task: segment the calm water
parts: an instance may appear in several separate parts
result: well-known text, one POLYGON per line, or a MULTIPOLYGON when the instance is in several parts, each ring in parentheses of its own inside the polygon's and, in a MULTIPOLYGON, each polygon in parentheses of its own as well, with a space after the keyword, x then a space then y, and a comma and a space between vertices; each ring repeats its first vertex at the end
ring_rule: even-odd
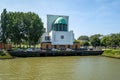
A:
POLYGON ((0 80, 120 80, 120 59, 116 59, 103 57, 97 56, 78 56, 74 57, 43 57, 25 58, 21 58, 5 60, 0 60, 0 80))

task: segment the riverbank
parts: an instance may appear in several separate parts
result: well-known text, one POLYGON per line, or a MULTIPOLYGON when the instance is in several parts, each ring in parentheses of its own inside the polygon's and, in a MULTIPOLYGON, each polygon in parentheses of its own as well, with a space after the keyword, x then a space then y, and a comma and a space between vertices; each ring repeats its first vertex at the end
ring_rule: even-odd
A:
POLYGON ((4 50, 5 51, 1 51, 0 54, 0 59, 12 59, 14 57, 12 56, 8 53, 8 52, 4 50))
POLYGON ((108 50, 104 50, 103 54, 101 55, 107 57, 116 58, 120 59, 120 50, 116 50, 110 49, 108 50))

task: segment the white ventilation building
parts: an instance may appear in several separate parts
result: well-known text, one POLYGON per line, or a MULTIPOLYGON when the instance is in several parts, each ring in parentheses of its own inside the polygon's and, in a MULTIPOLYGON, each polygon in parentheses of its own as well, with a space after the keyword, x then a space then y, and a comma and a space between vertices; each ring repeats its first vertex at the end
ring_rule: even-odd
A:
POLYGON ((59 48, 64 47, 66 48, 67 45, 69 47, 73 45, 74 39, 74 35, 73 31, 69 31, 69 17, 68 16, 54 15, 47 15, 47 32, 42 35, 42 43, 50 43, 52 47, 56 48, 56 46, 59 46, 59 48))

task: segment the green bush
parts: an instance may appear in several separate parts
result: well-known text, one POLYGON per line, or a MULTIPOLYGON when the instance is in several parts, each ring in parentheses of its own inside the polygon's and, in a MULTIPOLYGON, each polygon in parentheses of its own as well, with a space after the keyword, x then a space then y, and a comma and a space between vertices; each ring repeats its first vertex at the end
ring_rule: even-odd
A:
POLYGON ((0 55, 3 56, 7 55, 2 51, 0 51, 0 55))

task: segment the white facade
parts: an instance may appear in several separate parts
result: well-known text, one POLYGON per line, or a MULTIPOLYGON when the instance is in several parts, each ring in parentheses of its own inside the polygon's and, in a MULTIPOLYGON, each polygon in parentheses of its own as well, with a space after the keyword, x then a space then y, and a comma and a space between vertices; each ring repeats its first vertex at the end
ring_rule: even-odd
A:
POLYGON ((73 45, 73 43, 74 37, 72 36, 74 36, 72 31, 68 32, 61 32, 51 31, 50 33, 52 45, 73 45))
POLYGON ((68 27, 69 28, 68 22, 69 18, 68 16, 53 15, 47 15, 47 32, 42 35, 42 42, 51 42, 52 45, 73 45, 74 38, 74 34, 73 31, 69 31, 68 27), (58 19, 59 18, 61 19, 58 19))
POLYGON ((46 40, 45 37, 50 35, 49 34, 48 32, 47 32, 43 34, 42 37, 42 42, 50 42, 50 40, 46 40))

